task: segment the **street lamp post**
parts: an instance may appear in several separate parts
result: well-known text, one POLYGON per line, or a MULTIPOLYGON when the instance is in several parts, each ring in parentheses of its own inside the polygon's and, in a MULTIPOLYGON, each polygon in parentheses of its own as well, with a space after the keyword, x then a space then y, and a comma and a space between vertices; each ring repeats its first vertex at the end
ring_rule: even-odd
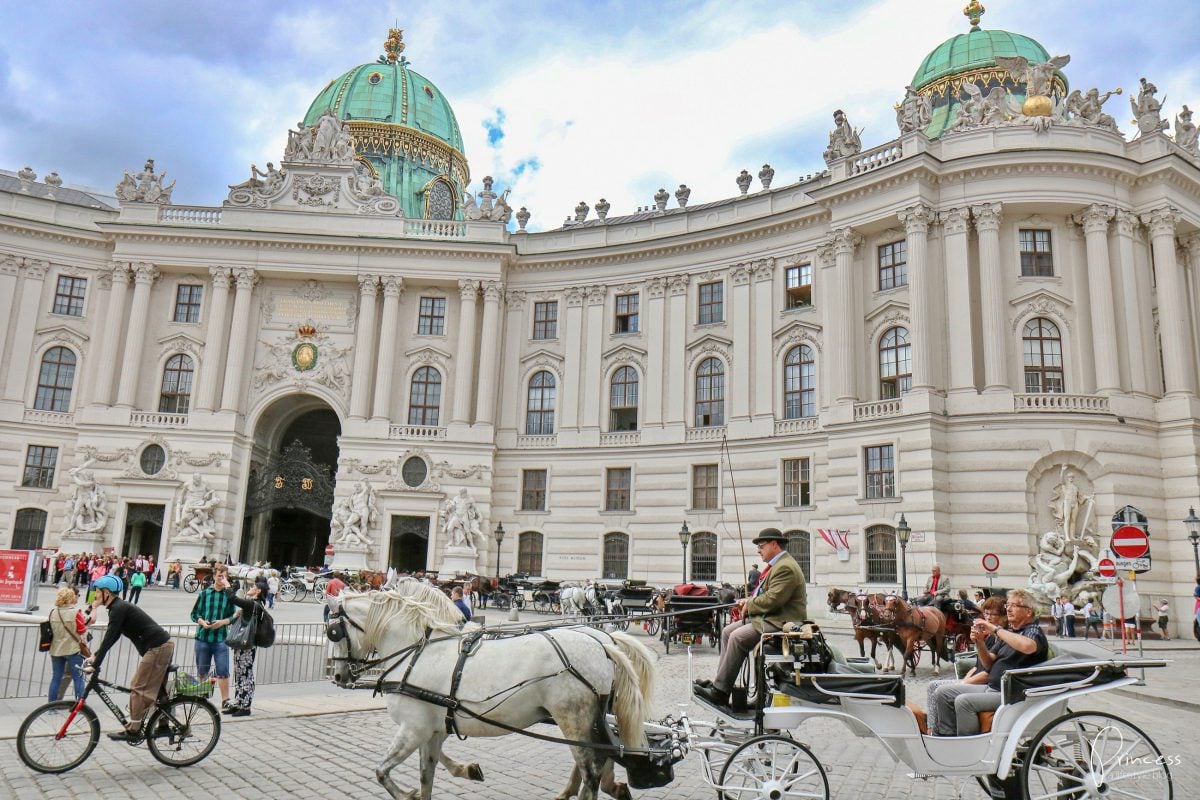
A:
POLYGON ((1189 516, 1182 521, 1188 531, 1188 538, 1193 547, 1195 564, 1195 576, 1200 580, 1200 521, 1195 512, 1194 507, 1189 507, 1189 516))
POLYGON ((906 553, 906 549, 910 539, 911 530, 903 513, 897 526, 897 538, 902 551, 901 568, 902 592, 902 598, 907 602, 909 598, 907 586, 906 553))
POLYGON ((685 520, 678 534, 683 553, 682 572, 682 583, 687 584, 687 550, 691 535, 687 522, 685 520))
POLYGON ((502 522, 498 522, 494 532, 494 536, 498 545, 497 546, 496 577, 499 578, 501 574, 500 562, 501 550, 501 546, 505 533, 502 522))

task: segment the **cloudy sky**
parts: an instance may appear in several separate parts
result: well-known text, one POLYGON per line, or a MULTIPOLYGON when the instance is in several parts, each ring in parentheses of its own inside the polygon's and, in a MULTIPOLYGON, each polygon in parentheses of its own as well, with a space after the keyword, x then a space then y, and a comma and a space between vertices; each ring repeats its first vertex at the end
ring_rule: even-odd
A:
MULTIPOLYGON (((0 14, 0 170, 31 165, 41 176, 55 169, 68 184, 110 188, 149 155, 177 181, 175 202, 217 206, 231 184, 245 179, 249 163, 279 159, 286 135, 321 89, 341 72, 379 56, 389 25, 400 22, 412 66, 442 89, 455 107, 475 183, 490 173, 534 214, 530 229, 557 227, 579 200, 609 199, 614 216, 651 203, 654 190, 689 184, 694 204, 734 195, 736 173, 773 164, 777 186, 820 169, 833 109, 844 108, 869 148, 896 135, 893 107, 924 55, 945 39, 968 29, 960 0, 672 0, 651 4, 629 0, 494 0, 488 3, 404 2, 213 0, 203 3, 114 0, 103 3, 3 3, 0 14)), ((1134 88, 1143 74, 1156 83, 1172 117, 1182 103, 1200 108, 1200 1, 1188 0, 987 0, 983 27, 1020 32, 1039 40, 1052 54, 1071 54, 1066 72, 1074 87, 1134 88)), ((1127 99, 1117 96, 1106 108, 1130 131, 1127 99)))

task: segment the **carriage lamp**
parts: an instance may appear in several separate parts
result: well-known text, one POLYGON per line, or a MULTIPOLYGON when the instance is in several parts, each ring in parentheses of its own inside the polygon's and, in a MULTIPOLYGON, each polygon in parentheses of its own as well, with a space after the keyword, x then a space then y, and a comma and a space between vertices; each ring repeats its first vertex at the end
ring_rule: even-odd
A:
POLYGON ((682 574, 682 583, 687 584, 687 548, 692 534, 685 519, 678 534, 683 551, 682 574))
POLYGON ((496 577, 500 577, 501 572, 500 565, 501 546, 505 533, 502 522, 498 522, 494 531, 494 536, 497 543, 496 577))
POLYGON ((1194 507, 1189 507, 1189 515, 1182 521, 1188 531, 1188 538, 1193 547, 1196 573, 1197 578, 1200 579, 1200 521, 1195 512, 1194 507))
POLYGON ((902 550, 901 567, 902 590, 901 593, 903 599, 907 602, 909 598, 907 587, 906 550, 911 534, 911 529, 907 522, 904 514, 902 512, 896 531, 898 541, 902 550))

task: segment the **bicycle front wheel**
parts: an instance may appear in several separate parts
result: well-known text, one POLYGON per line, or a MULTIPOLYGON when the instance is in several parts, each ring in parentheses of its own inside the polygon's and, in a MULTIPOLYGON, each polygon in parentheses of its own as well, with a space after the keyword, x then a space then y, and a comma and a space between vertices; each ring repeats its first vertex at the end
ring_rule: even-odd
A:
POLYGON ((152 755, 167 766, 184 767, 197 763, 209 755, 215 747, 220 737, 221 721, 217 710, 207 701, 201 698, 180 696, 158 707, 148 720, 146 731, 146 743, 152 755))
POLYGON ((76 702, 63 700, 43 705, 33 711, 22 723, 17 734, 17 746, 20 759, 30 768, 39 772, 51 774, 63 773, 77 767, 91 755, 99 740, 100 728, 97 716, 91 708, 84 706, 77 712, 73 713, 76 702))

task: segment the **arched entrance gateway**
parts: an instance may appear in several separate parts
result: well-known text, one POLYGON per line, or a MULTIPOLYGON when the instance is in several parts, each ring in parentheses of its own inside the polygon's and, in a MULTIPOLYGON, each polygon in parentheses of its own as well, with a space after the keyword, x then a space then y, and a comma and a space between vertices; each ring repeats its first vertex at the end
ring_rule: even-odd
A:
POLYGON ((268 561, 276 567, 322 565, 330 531, 341 427, 340 419, 334 410, 321 399, 310 395, 294 395, 277 400, 262 414, 255 427, 243 525, 238 560, 242 562, 268 561))

